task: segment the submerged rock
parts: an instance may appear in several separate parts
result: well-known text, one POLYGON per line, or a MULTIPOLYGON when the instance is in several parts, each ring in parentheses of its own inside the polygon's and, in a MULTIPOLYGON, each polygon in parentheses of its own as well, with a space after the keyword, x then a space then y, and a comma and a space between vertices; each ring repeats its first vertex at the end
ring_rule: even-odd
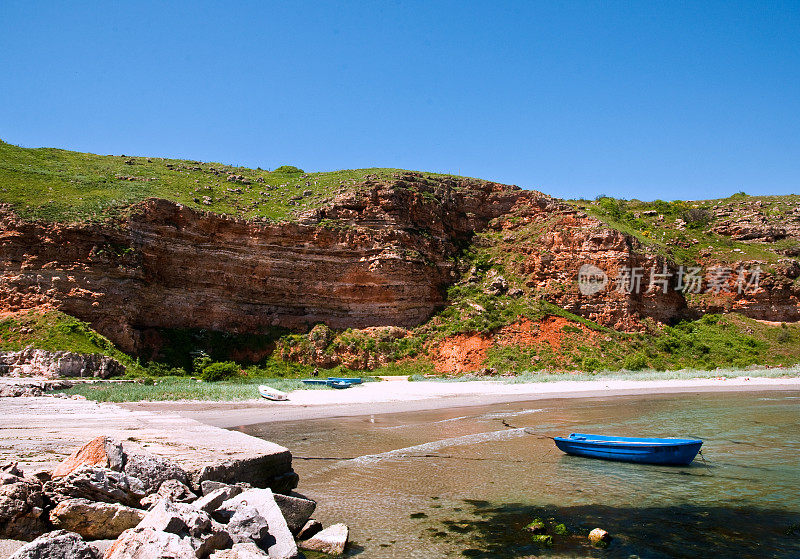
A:
POLYGON ((50 519, 55 527, 77 533, 86 539, 115 539, 124 531, 138 525, 145 516, 145 511, 129 507, 116 503, 91 502, 85 499, 71 499, 60 502, 50 513, 50 519))
POLYGON ((97 551, 83 540, 78 534, 61 530, 57 530, 43 535, 20 548, 10 559, 100 559, 97 551))
POLYGON ((610 534, 606 531, 600 528, 595 528, 589 533, 588 538, 593 545, 597 547, 606 547, 609 543, 611 539, 610 534))
POLYGON ((310 538, 299 543, 301 548, 307 550, 319 551, 328 554, 335 555, 339 555, 343 554, 348 541, 349 533, 348 527, 344 524, 339 523, 329 527, 321 531, 310 538))

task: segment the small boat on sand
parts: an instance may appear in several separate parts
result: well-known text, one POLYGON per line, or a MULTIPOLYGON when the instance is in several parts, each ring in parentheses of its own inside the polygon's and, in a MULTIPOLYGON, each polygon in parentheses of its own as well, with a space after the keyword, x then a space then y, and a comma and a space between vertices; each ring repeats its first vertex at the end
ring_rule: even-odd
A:
POLYGON ((608 436, 578 433, 573 433, 566 437, 555 437, 554 440, 557 447, 564 452, 572 455, 618 461, 668 465, 689 465, 700 451, 703 441, 698 439, 656 438, 643 438, 608 436))
POLYGON ((273 388, 266 385, 259 385, 258 388, 259 394, 264 398, 277 401, 288 400, 288 394, 279 390, 273 388))
POLYGON ((363 382, 361 378, 349 378, 329 377, 326 379, 303 379, 301 382, 308 385, 323 385, 338 389, 345 389, 363 382))

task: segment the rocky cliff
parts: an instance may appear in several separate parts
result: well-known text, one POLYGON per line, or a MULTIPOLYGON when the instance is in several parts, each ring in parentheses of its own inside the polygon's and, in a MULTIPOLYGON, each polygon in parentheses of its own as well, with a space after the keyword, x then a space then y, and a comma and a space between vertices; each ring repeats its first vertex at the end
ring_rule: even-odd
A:
POLYGON ((99 224, 61 224, 22 220, 9 206, 0 210, 0 306, 7 311, 43 306, 52 306, 86 321, 127 351, 139 350, 150 328, 198 328, 237 332, 258 332, 271 325, 303 330, 320 321, 334 328, 385 326, 416 326, 445 303, 445 289, 459 279, 458 255, 482 231, 503 232, 497 244, 507 254, 517 255, 515 267, 530 291, 580 315, 620 329, 636 329, 642 316, 668 322, 682 313, 686 302, 676 293, 618 293, 608 289, 587 297, 577 291, 577 270, 586 262, 602 265, 663 265, 659 258, 647 254, 636 241, 564 203, 540 193, 483 181, 405 173, 386 179, 368 179, 321 207, 301 214, 295 222, 275 223, 240 219, 199 211, 163 199, 150 199, 132 206, 125 215, 99 224))

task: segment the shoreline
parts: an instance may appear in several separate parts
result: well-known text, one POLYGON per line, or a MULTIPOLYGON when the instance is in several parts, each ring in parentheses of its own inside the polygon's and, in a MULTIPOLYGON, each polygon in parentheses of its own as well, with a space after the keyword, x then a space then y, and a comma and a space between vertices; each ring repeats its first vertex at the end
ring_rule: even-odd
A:
POLYGON ((202 400, 128 402, 116 404, 128 410, 175 414, 213 426, 228 429, 252 424, 407 412, 553 399, 576 398, 592 398, 675 394, 691 392, 702 393, 751 391, 800 391, 800 378, 742 377, 732 378, 715 378, 644 380, 599 379, 588 381, 560 381, 507 384, 494 381, 475 381, 453 382, 420 381, 410 382, 404 379, 367 383, 344 390, 306 390, 291 392, 288 401, 271 401, 260 399, 237 401, 208 401, 202 400))

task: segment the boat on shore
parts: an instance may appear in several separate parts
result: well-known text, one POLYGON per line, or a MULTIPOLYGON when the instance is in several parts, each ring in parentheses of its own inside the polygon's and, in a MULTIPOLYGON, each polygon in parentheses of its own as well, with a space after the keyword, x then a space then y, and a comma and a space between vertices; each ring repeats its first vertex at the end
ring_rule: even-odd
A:
POLYGON ((697 439, 660 438, 645 438, 610 436, 577 433, 573 433, 566 437, 557 437, 553 439, 557 447, 565 453, 573 455, 607 460, 666 465, 687 465, 691 463, 699 452, 704 441, 697 439))
POLYGON ((360 378, 329 377, 326 379, 304 379, 300 381, 307 385, 328 386, 337 389, 344 389, 349 388, 355 385, 362 384, 363 380, 360 378))
POLYGON ((258 390, 259 394, 264 398, 271 400, 278 401, 288 400, 288 394, 282 391, 273 388, 266 385, 259 385, 258 390))

